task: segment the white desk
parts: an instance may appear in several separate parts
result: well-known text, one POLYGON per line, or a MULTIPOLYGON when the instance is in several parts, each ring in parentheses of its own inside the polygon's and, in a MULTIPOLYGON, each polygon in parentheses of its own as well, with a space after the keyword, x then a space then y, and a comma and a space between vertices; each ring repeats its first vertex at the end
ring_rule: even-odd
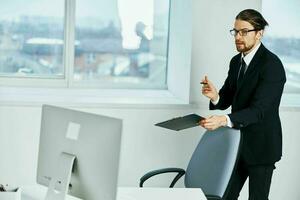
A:
MULTIPOLYGON (((118 189, 117 200, 164 200, 168 199, 175 200, 207 200, 201 189, 195 188, 145 188, 125 187, 119 187, 118 189)), ((31 187, 26 187, 22 188, 22 200, 42 200, 45 195, 46 191, 46 187, 36 186, 31 187)), ((77 200, 79 199, 69 196, 67 200, 77 200)))
POLYGON ((117 200, 206 200, 206 198, 201 189, 197 188, 133 188, 119 187, 118 190, 117 200))

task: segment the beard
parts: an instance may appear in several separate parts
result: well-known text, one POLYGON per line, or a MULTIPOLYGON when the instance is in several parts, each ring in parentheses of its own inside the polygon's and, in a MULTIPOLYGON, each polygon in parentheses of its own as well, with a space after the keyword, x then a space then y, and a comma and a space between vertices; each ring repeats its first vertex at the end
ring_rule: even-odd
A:
POLYGON ((252 44, 248 46, 243 42, 236 42, 235 45, 236 43, 236 48, 238 52, 243 53, 250 51, 254 46, 256 44, 252 44))

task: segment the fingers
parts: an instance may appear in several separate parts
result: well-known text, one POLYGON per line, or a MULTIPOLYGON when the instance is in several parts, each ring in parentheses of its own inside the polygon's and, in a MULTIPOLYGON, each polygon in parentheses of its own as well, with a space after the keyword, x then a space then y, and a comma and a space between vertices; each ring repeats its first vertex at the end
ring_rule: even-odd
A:
POLYGON ((203 78, 201 82, 199 82, 203 85, 202 88, 203 92, 212 91, 213 86, 211 82, 209 81, 207 76, 205 76, 204 79, 203 78))
POLYGON ((206 94, 212 91, 213 90, 209 87, 207 87, 203 86, 202 89, 202 93, 205 94, 206 94))
POLYGON ((214 116, 210 116, 202 120, 200 120, 199 124, 203 127, 205 128, 206 125, 207 127, 207 125, 212 123, 213 121, 210 119, 214 116))
POLYGON ((205 76, 201 83, 202 85, 202 89, 201 91, 203 95, 214 101, 218 98, 218 94, 216 89, 213 84, 209 81, 207 76, 205 76))
POLYGON ((202 127, 208 130, 214 130, 218 128, 218 126, 214 124, 204 124, 202 127))
POLYGON ((211 84, 211 81, 209 80, 207 74, 206 76, 205 74, 204 79, 202 79, 201 83, 204 84, 211 84))
POLYGON ((205 119, 200 121, 199 124, 202 127, 208 130, 214 130, 220 127, 217 120, 215 116, 210 116, 205 119))
POLYGON ((205 119, 199 121, 199 125, 203 127, 204 129, 204 125, 205 119))
POLYGON ((204 78, 201 83, 202 85, 202 93, 205 94, 212 91, 212 89, 211 85, 210 85, 208 80, 207 77, 208 76, 205 76, 205 80, 204 78))
POLYGON ((218 128, 219 127, 215 125, 205 124, 200 124, 200 126, 208 130, 214 130, 218 128))
POLYGON ((208 128, 213 127, 217 125, 215 122, 205 122, 204 124, 203 122, 203 127, 208 128))
POLYGON ((202 79, 200 83, 204 85, 209 83, 209 81, 207 75, 205 75, 204 79, 202 79))

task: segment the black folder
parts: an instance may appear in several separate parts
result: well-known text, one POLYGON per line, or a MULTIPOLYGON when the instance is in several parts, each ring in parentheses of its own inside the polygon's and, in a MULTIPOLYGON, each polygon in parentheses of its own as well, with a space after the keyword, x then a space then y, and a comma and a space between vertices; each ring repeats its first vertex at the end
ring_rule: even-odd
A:
POLYGON ((165 121, 155 124, 155 126, 159 126, 165 128, 177 131, 193 127, 198 126, 199 126, 199 121, 205 118, 195 114, 190 114, 185 116, 175 118, 165 121))

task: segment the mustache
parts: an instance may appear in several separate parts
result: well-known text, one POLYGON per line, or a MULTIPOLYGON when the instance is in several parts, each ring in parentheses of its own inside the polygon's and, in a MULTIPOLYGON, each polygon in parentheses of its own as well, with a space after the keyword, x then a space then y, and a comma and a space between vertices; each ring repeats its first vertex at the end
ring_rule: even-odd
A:
POLYGON ((235 41, 235 44, 244 44, 244 42, 240 41, 235 41))

